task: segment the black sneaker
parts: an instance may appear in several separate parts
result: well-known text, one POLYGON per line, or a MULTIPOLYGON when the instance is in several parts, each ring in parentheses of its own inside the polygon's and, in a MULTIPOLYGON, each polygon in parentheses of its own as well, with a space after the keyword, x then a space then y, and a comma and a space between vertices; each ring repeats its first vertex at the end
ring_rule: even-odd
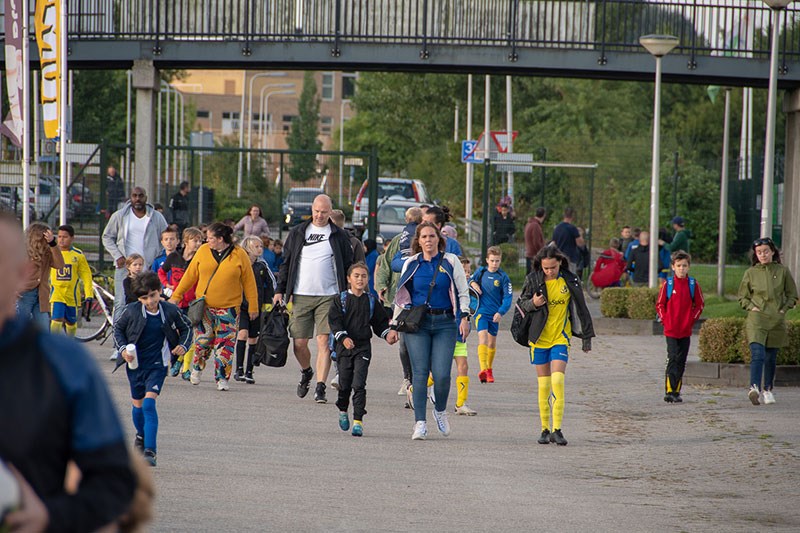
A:
POLYGON ((134 448, 140 452, 141 453, 145 452, 144 451, 144 443, 143 436, 137 434, 136 433, 134 443, 134 448))
POLYGON ((671 400, 675 403, 682 403, 682 398, 679 393, 675 392, 677 393, 673 393, 673 400, 671 400))
POLYGON ((252 372, 246 372, 243 381, 248 384, 255 384, 255 381, 252 372))
POLYGON ((674 401, 674 396, 671 394, 673 393, 666 393, 664 397, 664 401, 668 403, 673 403, 674 401))
POLYGON ((145 449, 144 452, 144 457, 145 459, 151 467, 156 467, 157 463, 156 453, 153 450, 149 449, 145 449))
POLYGON ((315 402, 323 404, 327 403, 326 392, 325 393, 326 387, 325 383, 321 382, 317 382, 314 398, 315 402))
POLYGON ((558 445, 564 446, 568 444, 568 441, 564 437, 560 429, 556 429, 549 435, 550 442, 554 442, 558 445))
POLYGON ((313 371, 310 367, 309 369, 301 371, 301 379, 297 387, 297 394, 299 398, 304 398, 307 394, 309 390, 311 380, 313 376, 313 371))
POLYGON ((233 375, 233 379, 238 382, 244 382, 245 380, 244 374, 243 370, 240 368, 235 371, 233 375))
POLYGON ((550 429, 544 429, 541 434, 540 438, 536 441, 540 444, 550 444, 551 434, 549 430, 550 429))

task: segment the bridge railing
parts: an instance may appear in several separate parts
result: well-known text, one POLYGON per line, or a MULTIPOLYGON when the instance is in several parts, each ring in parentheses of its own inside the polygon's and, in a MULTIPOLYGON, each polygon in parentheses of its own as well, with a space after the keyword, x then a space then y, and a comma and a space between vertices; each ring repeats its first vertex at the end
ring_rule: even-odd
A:
MULTIPOLYGON (((681 40, 677 52, 687 55, 734 55, 746 57, 768 57, 769 51, 770 10, 759 0, 683 0, 661 1, 622 0, 570 1, 548 0, 70 0, 70 40, 113 39, 117 40, 192 41, 283 42, 330 42, 334 52, 347 43, 419 44, 423 55, 434 45, 509 46, 511 60, 519 49, 541 48, 590 49, 599 51, 601 60, 607 51, 643 51, 638 42, 639 36, 651 33, 675 34, 681 40)), ((787 8, 781 29, 783 58, 800 59, 800 5, 798 1, 798 7, 787 8)))

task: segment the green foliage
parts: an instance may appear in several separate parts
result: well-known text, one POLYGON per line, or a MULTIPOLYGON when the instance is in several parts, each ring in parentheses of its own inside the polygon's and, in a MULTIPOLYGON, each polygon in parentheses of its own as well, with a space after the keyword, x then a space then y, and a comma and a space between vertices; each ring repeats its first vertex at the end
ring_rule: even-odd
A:
MULTIPOLYGON (((73 142, 98 143, 103 139, 110 143, 124 143, 127 120, 125 100, 127 81, 125 71, 78 70, 73 73, 73 142)), ((130 118, 135 122, 135 117, 130 118)))
MULTIPOLYGON (((292 122, 291 130, 287 138, 288 147, 292 150, 304 150, 317 151, 321 149, 322 145, 318 138, 318 130, 320 101, 312 72, 306 72, 304 77, 303 88, 298 104, 298 114, 292 122)), ((293 180, 303 182, 316 177, 317 162, 315 153, 290 155, 291 165, 290 173, 293 180)))
POLYGON ((506 265, 511 266, 519 264, 519 249, 516 245, 508 243, 503 243, 499 245, 502 253, 502 262, 505 270, 506 265))
POLYGON ((658 294, 658 289, 642 288, 635 288, 629 293, 627 305, 628 317, 632 319, 647 320, 653 320, 656 318, 655 305, 658 294))
POLYGON ((600 304, 601 314, 606 317, 615 318, 628 318, 628 298, 633 289, 629 288, 617 288, 613 287, 602 290, 600 304))
POLYGON ((706 320, 701 327, 699 335, 699 351, 700 359, 706 362, 729 363, 743 362, 745 354, 743 354, 744 318, 718 318, 706 320))

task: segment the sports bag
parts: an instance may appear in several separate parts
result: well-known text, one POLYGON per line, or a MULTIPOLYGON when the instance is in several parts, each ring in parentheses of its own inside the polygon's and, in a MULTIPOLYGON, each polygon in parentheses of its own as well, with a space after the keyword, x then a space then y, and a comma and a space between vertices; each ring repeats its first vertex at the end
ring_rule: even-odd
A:
POLYGON ((254 359, 254 364, 258 365, 262 364, 272 367, 282 367, 286 365, 289 344, 290 342, 288 332, 288 315, 283 305, 276 305, 271 311, 265 314, 256 347, 254 359))
POLYGON ((524 311, 521 306, 522 302, 520 297, 515 304, 513 317, 510 331, 515 342, 524 347, 529 348, 529 332, 532 321, 532 314, 524 311))

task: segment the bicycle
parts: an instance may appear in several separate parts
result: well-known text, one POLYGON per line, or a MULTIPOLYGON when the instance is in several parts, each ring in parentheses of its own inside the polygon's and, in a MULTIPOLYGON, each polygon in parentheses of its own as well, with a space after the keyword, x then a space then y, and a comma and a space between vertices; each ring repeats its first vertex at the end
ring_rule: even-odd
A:
POLYGON ((114 294, 107 289, 110 285, 108 277, 100 273, 93 273, 92 280, 93 300, 85 302, 82 308, 81 315, 78 319, 78 327, 75 337, 79 342, 87 342, 102 338, 101 344, 104 344, 113 331, 114 294))

